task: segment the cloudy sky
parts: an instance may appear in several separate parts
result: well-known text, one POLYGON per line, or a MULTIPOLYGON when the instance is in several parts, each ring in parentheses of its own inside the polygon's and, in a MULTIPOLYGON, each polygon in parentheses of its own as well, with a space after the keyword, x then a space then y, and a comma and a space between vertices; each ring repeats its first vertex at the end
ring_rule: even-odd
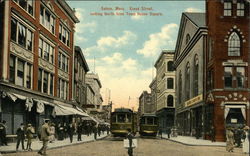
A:
POLYGON ((114 108, 121 107, 128 107, 136 109, 138 108, 138 98, 143 90, 150 91, 149 85, 155 75, 155 70, 153 66, 162 49, 174 50, 182 11, 183 12, 204 12, 205 6, 205 1, 160 1, 152 2, 146 1, 142 2, 122 1, 67 1, 70 6, 76 10, 76 15, 81 22, 76 25, 75 44, 81 47, 85 56, 91 72, 98 73, 100 79, 103 86, 101 92, 104 100, 104 104, 107 104, 109 93, 111 93, 110 97, 114 104, 114 108), (124 16, 110 15, 105 17, 103 12, 110 13, 124 13, 124 16), (151 16, 149 12, 156 13, 161 13, 161 16, 151 16), (136 12, 143 13, 147 13, 147 16, 138 16, 136 12), (116 11, 115 7, 124 8, 124 10, 116 11), (153 10, 142 10, 141 7, 151 8, 153 10), (134 17, 126 14, 129 13, 135 13, 134 17), (140 10, 130 10, 130 8, 140 8, 140 10), (111 8, 114 10, 102 10, 105 8, 111 8), (103 16, 95 15, 102 13, 103 16))

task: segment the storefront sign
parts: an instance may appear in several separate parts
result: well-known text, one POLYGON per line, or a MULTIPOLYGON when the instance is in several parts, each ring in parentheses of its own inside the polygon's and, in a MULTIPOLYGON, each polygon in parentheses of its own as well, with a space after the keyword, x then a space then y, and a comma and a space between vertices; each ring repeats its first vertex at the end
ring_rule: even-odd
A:
POLYGON ((187 107, 195 104, 201 101, 202 101, 203 96, 202 95, 202 94, 199 95, 185 102, 185 106, 187 107))

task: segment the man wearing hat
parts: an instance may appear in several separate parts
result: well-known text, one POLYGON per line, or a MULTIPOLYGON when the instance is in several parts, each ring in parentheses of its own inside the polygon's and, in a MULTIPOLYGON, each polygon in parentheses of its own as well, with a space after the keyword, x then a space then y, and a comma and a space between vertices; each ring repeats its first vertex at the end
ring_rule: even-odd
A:
POLYGON ((34 129, 31 124, 28 124, 28 126, 26 130, 27 141, 27 145, 26 150, 32 151, 30 150, 32 150, 31 147, 33 135, 35 133, 34 129))
POLYGON ((19 128, 18 128, 16 132, 17 136, 17 137, 16 151, 18 151, 19 145, 21 141, 22 146, 22 150, 24 150, 24 144, 25 136, 24 129, 24 125, 25 124, 21 123, 19 128))
POLYGON ((50 134, 49 119, 45 119, 44 122, 44 123, 41 129, 41 139, 43 143, 43 144, 42 148, 38 151, 38 154, 45 155, 47 155, 46 152, 49 139, 50 134))

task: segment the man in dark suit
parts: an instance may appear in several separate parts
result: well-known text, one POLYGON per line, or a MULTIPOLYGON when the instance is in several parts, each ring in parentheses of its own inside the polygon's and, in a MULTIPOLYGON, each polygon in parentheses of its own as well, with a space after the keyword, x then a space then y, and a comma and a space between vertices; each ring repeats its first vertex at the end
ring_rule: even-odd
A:
POLYGON ((18 151, 19 145, 21 141, 22 146, 22 150, 24 150, 24 144, 25 136, 24 127, 23 123, 21 123, 19 128, 18 128, 16 132, 17 136, 17 137, 16 151, 18 151))
POLYGON ((50 128, 48 122, 49 124, 49 119, 45 119, 44 122, 44 123, 41 130, 41 139, 43 143, 43 144, 42 148, 38 151, 38 154, 45 155, 46 155, 46 152, 49 139, 50 133, 50 128))

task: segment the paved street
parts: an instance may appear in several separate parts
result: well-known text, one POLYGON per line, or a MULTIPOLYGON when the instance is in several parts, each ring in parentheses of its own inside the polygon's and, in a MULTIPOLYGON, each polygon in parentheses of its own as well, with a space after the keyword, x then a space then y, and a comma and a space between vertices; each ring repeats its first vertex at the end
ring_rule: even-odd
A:
MULTIPOLYGON (((165 155, 174 156, 231 156, 245 156, 239 148, 235 149, 234 153, 229 153, 225 151, 225 147, 220 147, 198 146, 190 146, 184 145, 163 139, 158 139, 138 138, 138 148, 134 152, 134 156, 167 156, 165 155)), ((109 137, 105 139, 97 141, 70 146, 54 149, 48 150, 48 155, 51 156, 127 156, 127 151, 123 147, 123 143, 121 139, 114 139, 109 137)), ((39 155, 35 152, 18 152, 20 153, 4 154, 4 156, 34 156, 39 155)))

